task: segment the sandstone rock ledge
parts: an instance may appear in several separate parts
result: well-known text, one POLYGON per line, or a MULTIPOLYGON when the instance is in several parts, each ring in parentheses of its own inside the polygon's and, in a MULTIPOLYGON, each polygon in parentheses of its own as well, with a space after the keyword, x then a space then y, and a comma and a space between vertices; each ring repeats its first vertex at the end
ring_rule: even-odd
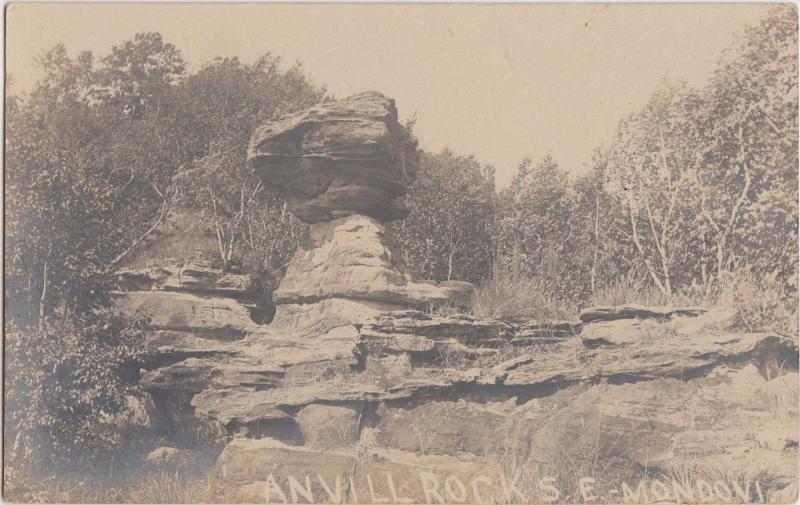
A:
POLYGON ((798 339, 730 329, 730 311, 719 309, 626 306, 586 309, 577 321, 501 321, 462 315, 434 315, 433 307, 464 307, 474 288, 468 283, 433 283, 418 279, 404 266, 382 223, 404 215, 394 202, 416 175, 416 152, 410 135, 398 124, 394 100, 373 91, 319 106, 260 127, 252 138, 248 159, 267 187, 286 199, 295 215, 312 225, 275 293, 276 316, 267 326, 253 309, 249 280, 194 266, 122 273, 119 306, 124 313, 146 312, 156 332, 149 343, 158 356, 141 374, 141 383, 171 426, 173 437, 190 432, 201 443, 211 438, 222 446, 206 497, 213 502, 499 503, 541 501, 535 484, 542 476, 560 479, 558 502, 577 502, 576 478, 589 476, 635 486, 639 479, 695 474, 697 468, 738 481, 762 480, 761 496, 773 502, 796 499, 798 435, 798 339))
POLYGON ((719 311, 662 319, 623 319, 582 324, 575 322, 510 323, 461 315, 437 316, 410 310, 382 313, 358 324, 339 327, 342 337, 314 348, 257 334, 227 344, 226 353, 188 359, 149 373, 162 376, 161 383, 145 383, 155 391, 178 387, 194 391, 191 407, 200 421, 222 425, 230 441, 221 454, 209 488, 209 501, 264 502, 267 487, 292 499, 293 486, 304 487, 307 474, 316 502, 372 502, 372 498, 408 498, 419 504, 436 497, 426 496, 424 487, 439 478, 439 492, 444 493, 444 480, 453 475, 468 488, 476 478, 488 478, 495 487, 479 485, 480 500, 492 495, 503 503, 503 490, 497 486, 512 462, 536 469, 562 460, 583 469, 595 457, 611 462, 613 472, 660 474, 676 468, 709 467, 748 475, 755 464, 769 479, 769 493, 777 500, 797 478, 797 341, 777 335, 719 331, 719 311), (181 368, 184 380, 168 372, 181 368))

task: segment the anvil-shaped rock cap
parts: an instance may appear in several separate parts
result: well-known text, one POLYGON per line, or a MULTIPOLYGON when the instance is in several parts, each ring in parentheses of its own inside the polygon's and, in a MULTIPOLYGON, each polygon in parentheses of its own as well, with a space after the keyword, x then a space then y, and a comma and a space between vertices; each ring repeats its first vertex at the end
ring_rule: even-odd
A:
POLYGON ((405 193, 408 184, 414 180, 418 165, 416 142, 398 121, 394 100, 376 92, 365 92, 339 101, 327 102, 262 126, 255 131, 249 146, 248 160, 267 188, 286 199, 290 209, 298 218, 307 223, 326 221, 354 214, 363 214, 384 222, 407 217, 407 211, 397 206, 393 199, 405 193))

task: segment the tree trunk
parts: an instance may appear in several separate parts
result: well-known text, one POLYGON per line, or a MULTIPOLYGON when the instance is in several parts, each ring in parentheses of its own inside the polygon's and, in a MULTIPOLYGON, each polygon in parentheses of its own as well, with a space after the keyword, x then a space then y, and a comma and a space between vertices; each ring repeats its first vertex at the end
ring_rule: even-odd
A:
POLYGON ((29 267, 28 271, 27 294, 27 322, 30 323, 33 317, 33 299, 34 297, 32 289, 33 283, 33 269, 29 267))
POLYGON ((453 264, 453 258, 455 253, 455 249, 454 248, 450 251, 448 259, 448 269, 447 280, 449 281, 451 280, 453 264))
POLYGON ((640 257, 644 263, 647 270, 650 276, 658 288, 665 296, 669 297, 672 294, 658 276, 639 239, 637 223, 634 214, 633 207, 629 205, 629 215, 632 232, 632 237, 635 245, 640 257))
POLYGON ((113 260, 112 267, 114 268, 143 241, 150 235, 158 229, 168 214, 172 203, 171 200, 174 196, 174 194, 170 194, 166 190, 167 196, 163 196, 158 215, 154 223, 140 236, 133 240, 133 242, 113 260))
POLYGON ((40 331, 46 330, 47 301, 48 291, 48 286, 49 282, 48 277, 49 260, 52 252, 52 247, 51 245, 44 260, 42 278, 42 286, 39 303, 39 315, 38 326, 40 331))
POLYGON ((591 292, 594 296, 596 288, 596 273, 599 251, 599 188, 595 188, 595 208, 594 231, 594 251, 591 272, 591 292))

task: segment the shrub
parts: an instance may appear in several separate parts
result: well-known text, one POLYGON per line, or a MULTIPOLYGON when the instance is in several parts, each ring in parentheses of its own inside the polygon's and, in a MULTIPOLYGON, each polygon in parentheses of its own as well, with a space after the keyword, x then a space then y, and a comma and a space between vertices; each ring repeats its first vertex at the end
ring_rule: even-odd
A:
POLYGON ((139 393, 134 383, 136 367, 130 367, 146 356, 141 343, 144 330, 141 321, 131 321, 108 314, 94 320, 77 323, 61 320, 55 321, 44 330, 11 326, 6 328, 5 435, 14 456, 21 458, 32 467, 37 467, 36 462, 58 463, 64 461, 72 462, 87 454, 112 448, 120 443, 120 435, 110 418, 129 409, 126 396, 139 393))

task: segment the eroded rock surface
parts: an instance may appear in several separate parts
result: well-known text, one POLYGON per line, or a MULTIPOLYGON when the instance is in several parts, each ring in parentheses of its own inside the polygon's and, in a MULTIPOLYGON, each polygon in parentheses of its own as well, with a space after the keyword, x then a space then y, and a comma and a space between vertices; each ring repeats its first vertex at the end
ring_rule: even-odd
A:
MULTIPOLYGON (((335 468, 342 479, 353 478, 347 492, 368 497, 369 485, 363 481, 370 474, 377 497, 391 496, 392 486, 420 504, 426 502, 421 475, 431 471, 443 494, 445 478, 459 474, 467 490, 478 475, 481 499, 493 496, 504 502, 501 483, 509 464, 545 469, 559 460, 587 470, 599 462, 624 475, 665 475, 676 468, 710 468, 745 475, 756 464, 769 478, 773 498, 796 480, 797 434, 797 341, 783 336, 722 331, 701 321, 705 316, 677 316, 637 338, 615 339, 617 331, 625 333, 634 319, 584 324, 582 331, 614 344, 588 345, 581 334, 529 337, 515 345, 519 333, 528 333, 532 324, 522 325, 462 316, 433 316, 412 310, 379 314, 358 326, 353 351, 358 365, 246 394, 242 404, 267 406, 271 411, 290 412, 306 440, 299 447, 292 437, 237 441, 227 448, 216 473, 211 500, 264 498, 264 475, 273 475, 277 486, 290 496, 289 473, 316 475, 318 470, 335 468), (244 471, 257 447, 265 447, 259 455, 275 472, 244 471), (239 472, 233 481, 218 477, 235 465, 239 472)), ((326 497, 324 488, 312 482, 315 496, 326 497)), ((564 324, 547 323, 539 326, 562 329, 564 324)), ((354 501, 351 493, 341 501, 354 501)))
POLYGON ((307 223, 326 221, 354 214, 366 215, 384 221, 407 217, 407 211, 393 203, 393 198, 404 194, 408 183, 415 177, 418 163, 416 143, 398 122, 394 100, 375 92, 366 92, 338 101, 327 102, 286 118, 264 125, 256 130, 250 142, 249 159, 258 174, 267 182, 267 186, 286 197, 293 214, 307 223))

